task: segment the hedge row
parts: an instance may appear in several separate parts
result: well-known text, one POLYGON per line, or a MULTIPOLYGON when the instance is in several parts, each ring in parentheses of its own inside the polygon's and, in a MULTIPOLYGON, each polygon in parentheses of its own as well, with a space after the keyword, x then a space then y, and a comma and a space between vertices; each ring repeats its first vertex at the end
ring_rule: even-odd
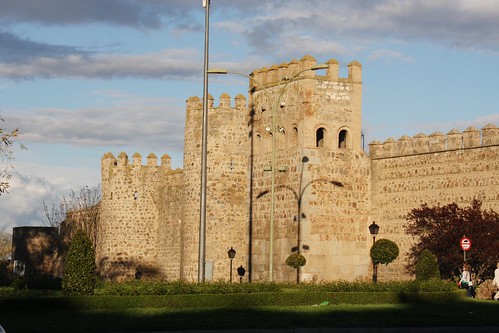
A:
MULTIPOLYGON (((243 294, 288 292, 384 292, 407 293, 453 291, 457 288, 454 283, 437 279, 422 281, 390 282, 380 282, 376 284, 365 282, 351 282, 341 281, 325 283, 303 284, 249 283, 241 283, 213 282, 201 284, 196 283, 153 281, 134 281, 123 283, 100 283, 94 291, 95 295, 137 296, 142 295, 187 295, 210 294, 243 294)), ((56 296, 62 294, 56 290, 37 290, 26 288, 0 288, 0 296, 34 296, 47 295, 56 296)))
POLYGON ((175 282, 134 281, 125 283, 105 283, 95 290, 96 295, 170 295, 193 294, 233 294, 264 293, 284 291, 289 292, 299 291, 314 292, 400 292, 408 293, 452 291, 457 290, 454 283, 437 279, 422 281, 384 282, 375 284, 368 282, 351 282, 341 281, 325 283, 309 284, 287 284, 265 283, 238 283, 232 284, 225 282, 213 282, 202 284, 175 282))
POLYGON ((95 290, 95 295, 118 295, 122 296, 129 295, 173 295, 196 294, 238 294, 276 292, 281 291, 281 285, 274 283, 236 283, 232 284, 225 282, 213 282, 201 284, 195 283, 175 282, 153 281, 134 281, 125 283, 105 283, 95 290))
POLYGON ((408 293, 452 291, 456 290, 456 286, 453 282, 436 279, 430 279, 428 280, 422 280, 398 282, 379 282, 375 284, 363 282, 353 282, 341 281, 318 284, 303 284, 298 286, 300 290, 313 291, 344 292, 389 292, 408 293))
POLYGON ((288 293, 284 292, 270 293, 230 294, 202 294, 174 295, 108 296, 74 296, 18 297, 8 297, 0 299, 0 311, 38 311, 84 310, 97 309, 121 310, 133 308, 170 308, 175 309, 208 308, 245 308, 263 306, 289 306, 318 305, 326 301, 330 304, 389 304, 423 302, 440 303, 451 302, 465 297, 462 291, 453 292, 413 293, 379 292, 375 293, 369 292, 300 292, 288 293))

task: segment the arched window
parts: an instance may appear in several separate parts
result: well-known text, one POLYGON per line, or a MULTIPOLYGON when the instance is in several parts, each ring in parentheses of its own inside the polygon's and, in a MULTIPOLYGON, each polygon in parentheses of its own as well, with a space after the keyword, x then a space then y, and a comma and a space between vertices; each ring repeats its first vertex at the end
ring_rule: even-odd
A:
POLYGON ((253 154, 256 155, 260 155, 262 147, 262 141, 260 133, 257 133, 256 136, 256 142, 253 143, 254 149, 253 154))
POLYGON ((324 145, 325 133, 325 129, 321 127, 322 128, 317 129, 316 134, 316 147, 323 147, 324 145))
POLYGON ((298 145, 298 128, 295 126, 293 126, 292 131, 290 137, 290 147, 297 147, 298 145))
POLYGON ((347 148, 348 131, 346 130, 342 130, 339 132, 338 141, 338 148, 347 148))

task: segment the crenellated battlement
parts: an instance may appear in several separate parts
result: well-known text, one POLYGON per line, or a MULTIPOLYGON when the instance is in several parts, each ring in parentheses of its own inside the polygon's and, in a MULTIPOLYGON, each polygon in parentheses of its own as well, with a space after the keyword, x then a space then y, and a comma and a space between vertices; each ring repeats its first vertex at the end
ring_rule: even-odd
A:
MULTIPOLYGON (((246 98, 243 94, 239 94, 233 99, 228 93, 223 93, 219 98, 219 102, 218 106, 214 106, 214 98, 210 93, 208 96, 208 109, 227 109, 240 110, 246 108, 246 98), (232 107, 232 101, 234 101, 234 107, 232 107)), ((187 110, 202 110, 202 99, 196 96, 191 96, 187 101, 187 110)))
POLYGON ((428 153, 480 147, 495 145, 499 145, 499 128, 492 124, 488 124, 480 130, 472 126, 461 132, 455 129, 453 129, 446 134, 443 134, 437 131, 429 135, 430 136, 421 133, 411 137, 405 135, 396 140, 392 138, 388 138, 385 142, 374 141, 369 144, 370 150, 370 157, 373 159, 385 158, 428 153))
POLYGON ((269 68, 265 67, 254 71, 249 75, 255 79, 250 81, 250 89, 258 90, 262 89, 261 84, 266 88, 278 85, 285 81, 285 78, 290 78, 303 71, 303 78, 316 78, 321 77, 327 80, 351 82, 361 82, 362 78, 362 65, 357 61, 352 61, 348 66, 348 78, 339 78, 339 62, 335 59, 331 59, 325 63, 328 65, 325 76, 318 75, 313 71, 305 71, 311 68, 318 63, 315 58, 309 55, 306 55, 299 61, 295 59, 288 63, 283 63, 279 65, 274 65, 269 68))
MULTIPOLYGON (((107 152, 101 159, 101 167, 114 167, 123 168, 128 166, 139 167, 158 167, 158 160, 157 156, 153 153, 149 154, 146 159, 146 164, 142 164, 142 155, 137 152, 132 156, 132 163, 129 163, 128 155, 124 152, 121 152, 116 158, 111 152, 107 152)), ((171 170, 171 158, 168 154, 164 154, 161 158, 159 167, 160 167, 166 170, 171 170)))

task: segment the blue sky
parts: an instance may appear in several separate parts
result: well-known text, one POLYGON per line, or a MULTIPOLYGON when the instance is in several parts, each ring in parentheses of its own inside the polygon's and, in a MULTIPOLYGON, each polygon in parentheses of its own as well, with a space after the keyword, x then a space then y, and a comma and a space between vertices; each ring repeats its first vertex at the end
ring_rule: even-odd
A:
MULTIPOLYGON (((5 121, 1 126, 6 129, 20 128, 22 142, 29 150, 16 149, 10 193, 0 196, 0 231, 10 232, 14 226, 42 225, 44 202, 57 204, 60 198, 83 186, 96 186, 100 181, 100 159, 107 151, 116 155, 123 151, 130 156, 138 151, 144 157, 153 152, 158 156, 169 153, 174 167, 182 167, 183 133, 186 100, 192 96, 202 96, 204 37, 204 9, 200 0, 0 0, 0 111, 5 121)), ((421 133, 447 132, 455 128, 462 131, 471 125, 480 128, 489 123, 499 125, 499 3, 495 0, 356 0, 342 1, 320 0, 259 0, 255 1, 211 0, 210 23, 210 68, 220 67, 249 74, 254 69, 299 59, 308 54, 323 62, 333 58, 340 62, 342 76, 346 76, 346 65, 355 59, 363 65, 363 131, 367 142, 421 133)), ((210 78, 209 91, 217 99, 224 91, 231 95, 246 94, 248 85, 242 77, 225 76, 210 78)))

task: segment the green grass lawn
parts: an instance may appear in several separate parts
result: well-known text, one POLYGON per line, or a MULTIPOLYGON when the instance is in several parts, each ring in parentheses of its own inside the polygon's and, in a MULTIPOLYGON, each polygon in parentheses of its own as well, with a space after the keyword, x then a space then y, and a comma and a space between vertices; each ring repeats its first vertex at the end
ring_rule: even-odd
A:
POLYGON ((39 291, 6 287, 0 290, 0 323, 8 333, 39 332, 143 332, 185 330, 262 329, 353 327, 492 327, 498 326, 499 302, 465 298, 464 290, 458 290, 453 283, 437 280, 424 282, 396 282, 372 284, 368 283, 340 282, 312 285, 241 284, 213 283, 200 285, 176 282, 134 282, 122 284, 104 284, 95 290, 95 295, 66 296, 62 291, 39 291))
MULTIPOLYGON (((424 302, 414 302, 391 304, 332 304, 325 306, 319 306, 315 304, 295 306, 226 306, 205 308, 201 307, 192 308, 150 307, 126 308, 115 310, 108 307, 97 309, 88 308, 78 309, 71 305, 66 308, 61 304, 54 309, 39 307, 33 307, 27 310, 22 310, 19 304, 11 310, 2 307, 0 315, 0 323, 8 333, 20 332, 140 332, 151 331, 252 328, 257 329, 265 328, 334 327, 422 327, 451 326, 456 327, 497 326, 497 316, 499 312, 499 302, 463 299, 456 301, 442 303, 424 302)), ((210 295, 197 295, 202 298, 210 295)))

